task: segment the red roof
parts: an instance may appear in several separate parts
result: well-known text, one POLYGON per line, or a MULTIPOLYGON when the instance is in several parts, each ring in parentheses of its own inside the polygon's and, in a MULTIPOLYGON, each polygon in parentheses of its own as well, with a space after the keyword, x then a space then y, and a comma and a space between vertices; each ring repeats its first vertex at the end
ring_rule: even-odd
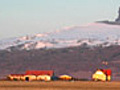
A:
POLYGON ((111 75, 112 71, 109 69, 102 69, 103 72, 107 75, 111 75))
POLYGON ((27 73, 25 74, 30 75, 46 75, 53 76, 54 75, 54 71, 52 70, 29 70, 25 72, 27 73))

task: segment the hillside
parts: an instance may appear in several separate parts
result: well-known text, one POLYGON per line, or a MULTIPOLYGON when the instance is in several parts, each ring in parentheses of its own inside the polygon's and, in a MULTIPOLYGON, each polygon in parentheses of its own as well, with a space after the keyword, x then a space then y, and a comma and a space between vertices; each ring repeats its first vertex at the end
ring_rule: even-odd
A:
POLYGON ((8 74, 15 73, 15 74, 19 73, 23 73, 27 70, 47 70, 51 69, 54 70, 56 75, 64 74, 68 74, 74 76, 72 77, 81 78, 86 78, 90 79, 93 72, 98 68, 108 68, 112 69, 113 73, 112 72, 113 77, 113 80, 120 79, 120 72, 119 74, 120 68, 119 69, 120 63, 120 46, 116 46, 102 47, 103 46, 95 47, 91 48, 86 45, 82 45, 84 46, 73 47, 56 49, 42 49, 34 50, 26 51, 28 50, 16 51, 18 50, 10 52, 3 50, 4 51, 0 51, 0 76, 1 78, 8 74), (107 61, 108 65, 104 65, 107 61))

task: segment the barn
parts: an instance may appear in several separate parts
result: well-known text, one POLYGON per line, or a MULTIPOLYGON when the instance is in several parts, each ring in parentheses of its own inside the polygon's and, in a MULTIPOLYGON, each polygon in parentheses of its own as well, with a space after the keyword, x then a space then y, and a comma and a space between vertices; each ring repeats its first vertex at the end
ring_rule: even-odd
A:
POLYGON ((60 75, 59 78, 61 80, 72 80, 73 78, 71 76, 67 75, 60 75))
POLYGON ((15 80, 28 81, 33 81, 37 80, 42 81, 50 81, 52 76, 54 75, 54 71, 52 70, 28 70, 28 72, 27 70, 25 74, 11 74, 6 77, 10 80, 15 80))
POLYGON ((92 79, 95 81, 111 81, 111 70, 109 69, 99 69, 92 75, 92 79))

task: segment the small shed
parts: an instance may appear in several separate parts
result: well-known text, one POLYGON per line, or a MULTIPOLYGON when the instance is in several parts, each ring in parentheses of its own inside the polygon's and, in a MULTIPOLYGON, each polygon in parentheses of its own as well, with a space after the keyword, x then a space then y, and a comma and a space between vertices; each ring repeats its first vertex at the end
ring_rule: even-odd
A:
POLYGON ((68 75, 62 75, 58 77, 60 78, 58 79, 63 80, 72 80, 72 77, 68 75))

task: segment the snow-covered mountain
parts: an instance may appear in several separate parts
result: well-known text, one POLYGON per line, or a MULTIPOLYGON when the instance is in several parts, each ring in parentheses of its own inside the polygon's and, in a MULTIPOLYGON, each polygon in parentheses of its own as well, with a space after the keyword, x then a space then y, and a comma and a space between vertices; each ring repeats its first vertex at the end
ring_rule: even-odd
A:
POLYGON ((0 49, 3 50, 5 49, 10 50, 13 48, 20 50, 26 49, 27 50, 35 49, 46 48, 58 48, 69 47, 81 45, 85 45, 84 44, 92 47, 93 46, 97 46, 101 45, 105 47, 112 45, 120 45, 120 26, 118 25, 110 25, 99 23, 91 23, 93 24, 89 24, 81 26, 67 27, 57 31, 48 33, 32 35, 20 37, 7 39, 1 40, 0 41, 0 49))

